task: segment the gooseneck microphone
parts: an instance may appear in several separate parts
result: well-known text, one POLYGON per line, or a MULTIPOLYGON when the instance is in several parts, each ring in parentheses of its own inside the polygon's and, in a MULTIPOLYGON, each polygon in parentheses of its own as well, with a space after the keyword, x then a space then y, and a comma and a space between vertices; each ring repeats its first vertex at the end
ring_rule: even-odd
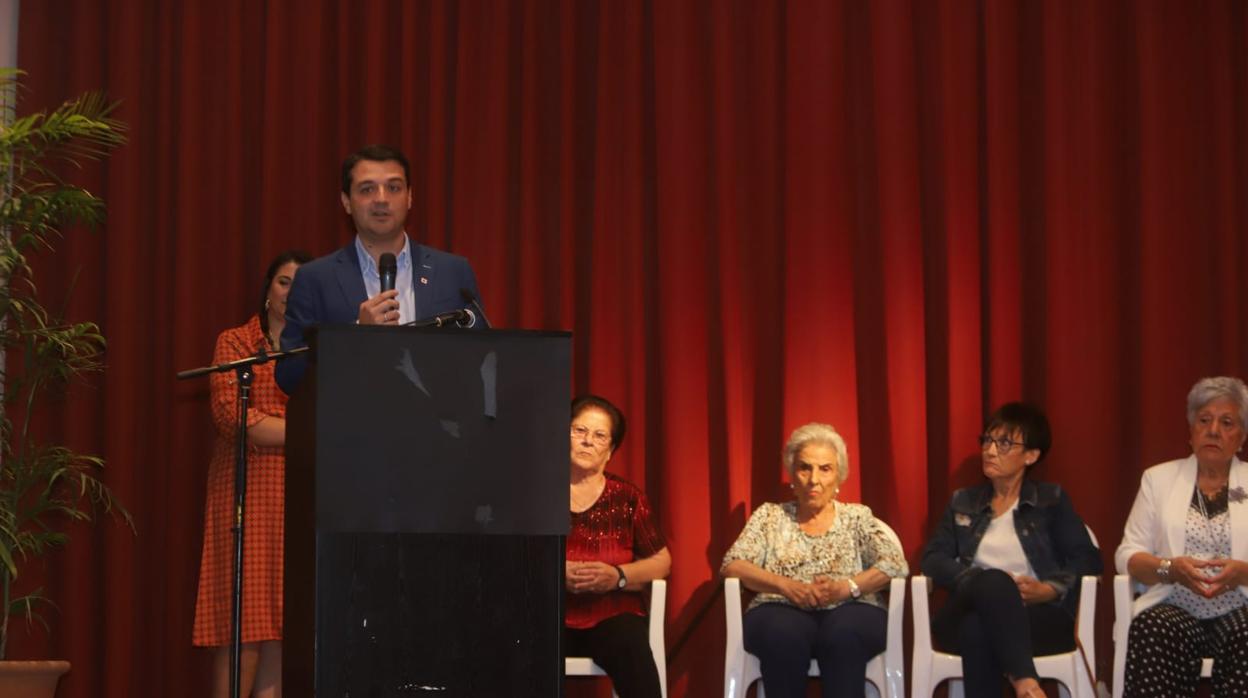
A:
POLYGON ((384 292, 395 288, 397 272, 397 262, 394 254, 390 253, 385 253, 380 256, 378 263, 378 270, 380 278, 380 291, 384 292))
POLYGON ((404 323, 403 327, 447 327, 454 326, 467 329, 475 326, 476 316, 472 310, 464 308, 444 312, 425 319, 404 323))
POLYGON ((461 297, 467 302, 476 310, 476 314, 479 315, 484 324, 487 329, 491 328, 492 324, 489 320, 483 308, 475 295, 472 291, 466 288, 460 288, 461 297))

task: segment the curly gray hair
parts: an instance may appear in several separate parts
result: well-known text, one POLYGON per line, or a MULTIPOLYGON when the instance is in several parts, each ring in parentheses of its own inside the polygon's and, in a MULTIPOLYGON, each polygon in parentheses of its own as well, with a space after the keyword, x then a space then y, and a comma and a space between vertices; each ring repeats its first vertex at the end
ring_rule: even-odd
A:
POLYGON ((1248 386, 1239 378, 1227 376, 1201 378, 1188 392, 1186 414, 1189 427, 1194 425, 1196 416, 1200 409, 1214 400, 1223 399, 1228 399, 1238 407, 1242 427, 1248 430, 1248 386))
POLYGON ((785 467, 790 477, 794 477, 794 467, 797 456, 803 448, 812 443, 822 444, 830 447, 836 452, 838 483, 842 483, 847 479, 849 472, 849 463, 846 445, 843 439, 831 425, 820 423, 809 423, 795 429, 791 434, 782 451, 782 456, 785 467))

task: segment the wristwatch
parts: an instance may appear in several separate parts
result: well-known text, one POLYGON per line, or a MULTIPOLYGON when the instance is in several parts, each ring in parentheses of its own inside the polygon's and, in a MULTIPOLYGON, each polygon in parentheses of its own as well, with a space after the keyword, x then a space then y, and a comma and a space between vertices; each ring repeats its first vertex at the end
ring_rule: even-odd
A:
POLYGON ((1162 559, 1159 564, 1156 573, 1161 583, 1170 583, 1170 571, 1172 560, 1170 559, 1162 559))
POLYGON ((846 580, 848 584, 851 598, 858 599, 861 597, 862 593, 860 588, 852 578, 847 577, 846 580))
POLYGON ((624 590, 627 585, 627 579, 625 574, 621 566, 615 565, 619 578, 617 584, 617 590, 624 590))

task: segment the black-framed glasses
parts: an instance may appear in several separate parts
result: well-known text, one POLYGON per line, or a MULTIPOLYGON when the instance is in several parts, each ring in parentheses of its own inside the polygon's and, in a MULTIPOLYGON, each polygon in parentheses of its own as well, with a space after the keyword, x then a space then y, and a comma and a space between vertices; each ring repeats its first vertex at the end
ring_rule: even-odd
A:
POLYGON ((593 442, 599 446, 605 446, 609 444, 611 440, 611 435, 604 431, 599 430, 591 432, 588 428, 582 425, 572 425, 570 431, 571 436, 579 440, 583 440, 588 436, 593 442))
POLYGON ((983 434, 978 437, 979 444, 982 450, 986 450, 990 444, 996 444, 998 453, 1005 453, 1011 450, 1015 445, 1024 446, 1025 442, 1015 441, 1007 437, 994 437, 987 434, 983 434))

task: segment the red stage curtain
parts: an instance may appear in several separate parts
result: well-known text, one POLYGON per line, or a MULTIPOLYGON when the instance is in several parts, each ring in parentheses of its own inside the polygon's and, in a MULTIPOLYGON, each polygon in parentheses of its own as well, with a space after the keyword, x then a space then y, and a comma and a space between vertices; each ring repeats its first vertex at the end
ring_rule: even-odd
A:
POLYGON ((786 497, 778 451, 789 430, 809 420, 832 422, 848 440, 852 472, 842 497, 867 503, 899 532, 912 562, 953 488, 977 480, 976 436, 985 410, 1015 397, 1042 403, 1055 423, 1055 449, 1035 477, 1064 482, 1111 558, 1144 466, 1188 453, 1182 403, 1188 386, 1204 374, 1248 374, 1248 308, 1242 271, 1248 258, 1248 57, 1244 3, 986 1, 780 2, 384 2, 71 0, 21 3, 20 66, 30 73, 24 106, 32 110, 88 89, 106 89, 131 127, 131 143, 81 177, 108 200, 109 222, 102 232, 70 235, 42 284, 57 299, 78 276, 67 306, 72 317, 98 319, 110 340, 107 371, 52 415, 50 433, 108 458, 108 478, 136 515, 137 538, 111 525, 78 530, 72 548, 53 557, 46 583, 60 606, 50 637, 18 638, 22 654, 66 657, 75 664, 62 696, 204 695, 206 659, 189 648, 210 427, 204 384, 177 384, 173 372, 208 361, 216 334, 252 314, 264 263, 279 250, 296 246, 323 255, 350 239, 337 194, 340 158, 364 142, 395 142, 412 157, 415 203, 409 234, 473 259, 490 315, 501 326, 575 331, 574 385, 617 400, 635 426, 611 468, 646 487, 673 547, 668 629, 672 696, 710 696, 722 690, 722 612, 716 568, 753 507, 786 497))

